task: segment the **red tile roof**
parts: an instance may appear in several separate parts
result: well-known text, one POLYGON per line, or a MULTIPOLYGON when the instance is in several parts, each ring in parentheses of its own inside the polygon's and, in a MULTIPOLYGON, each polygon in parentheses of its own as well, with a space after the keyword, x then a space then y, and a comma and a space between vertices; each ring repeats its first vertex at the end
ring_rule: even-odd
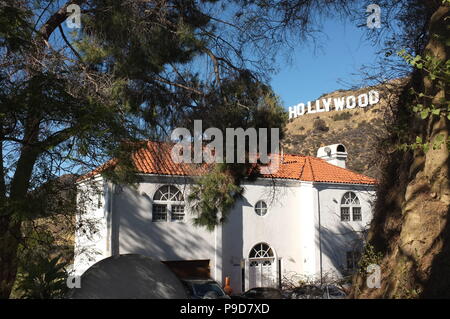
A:
POLYGON ((276 178, 293 179, 304 181, 337 183, 356 184, 377 184, 377 180, 341 167, 329 163, 322 159, 316 157, 296 155, 284 154, 279 170, 272 176, 276 178))
MULTIPOLYGON (((276 173, 269 175, 262 175, 263 178, 268 178, 291 179, 304 181, 319 182, 354 184, 367 184, 372 185, 378 182, 374 179, 366 176, 331 164, 322 159, 307 156, 284 154, 278 170, 276 173)), ((177 176, 198 176, 206 174, 210 167, 206 164, 175 163, 171 157, 171 149, 174 144, 148 141, 146 145, 132 154, 133 162, 138 172, 144 174, 172 175, 177 176)), ((117 165, 116 161, 111 160, 90 173, 83 178, 91 177, 100 173, 107 168, 117 165)))

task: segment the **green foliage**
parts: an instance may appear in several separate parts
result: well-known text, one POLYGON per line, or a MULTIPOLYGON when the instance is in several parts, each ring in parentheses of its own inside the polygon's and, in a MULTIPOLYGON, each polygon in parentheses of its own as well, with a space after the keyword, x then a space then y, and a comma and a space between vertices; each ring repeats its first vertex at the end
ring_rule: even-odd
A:
POLYGON ((216 127, 225 132, 225 128, 236 128, 240 127, 244 129, 252 127, 257 128, 281 128, 280 133, 282 138, 283 131, 288 119, 288 115, 281 103, 278 96, 273 92, 270 86, 266 85, 257 79, 248 71, 242 71, 239 74, 222 79, 220 87, 215 84, 210 86, 201 104, 185 115, 188 117, 185 121, 180 123, 186 127, 192 126, 192 119, 199 119, 203 121, 204 127, 216 127))
POLYGON ((374 247, 374 246, 368 243, 365 247, 364 251, 358 263, 360 273, 366 273, 367 267, 372 264, 381 265, 382 259, 383 259, 383 255, 381 252, 377 252, 374 247))
MULTIPOLYGON (((404 58, 406 62, 415 68, 424 71, 429 79, 435 83, 438 89, 446 90, 447 87, 450 82, 450 60, 444 61, 433 56, 427 55, 424 58, 419 55, 414 56, 408 54, 404 49, 397 54, 401 57, 404 58)), ((422 119, 426 119, 430 116, 434 115, 439 116, 446 116, 450 121, 450 101, 444 98, 439 101, 440 106, 432 103, 426 103, 430 106, 425 106, 421 102, 413 106, 413 111, 420 114, 422 119)), ((428 96, 422 92, 418 92, 411 87, 410 92, 414 97, 428 101, 434 98, 432 96, 428 96)))
MULTIPOLYGON (((266 150, 270 151, 272 137, 270 128, 280 128, 280 134, 279 139, 283 139, 284 129, 288 119, 288 114, 281 105, 279 98, 275 95, 269 86, 265 85, 256 79, 248 72, 241 72, 238 76, 230 77, 223 80, 220 87, 212 86, 201 105, 199 105, 180 122, 180 126, 192 127, 194 119, 202 120, 203 129, 210 127, 216 127, 226 133, 226 128, 255 128, 259 137, 259 128, 267 128, 268 137, 266 150)), ((215 167, 210 174, 200 178, 194 188, 190 197, 192 201, 196 202, 195 211, 199 214, 195 221, 196 226, 204 226, 211 230, 219 224, 225 222, 230 209, 233 205, 235 200, 242 190, 239 185, 243 178, 254 178, 257 174, 249 164, 220 164, 215 167)), ((233 153, 236 155, 236 148, 233 153)))
POLYGON ((217 164, 209 174, 201 177, 193 187, 188 197, 188 201, 192 204, 193 211, 198 215, 194 220, 194 224, 198 226, 204 226, 210 231, 220 224, 226 221, 229 212, 236 200, 243 191, 243 188, 237 185, 235 179, 225 164, 217 164))
POLYGON ((423 143, 423 141, 421 137, 417 136, 416 139, 417 140, 413 143, 404 143, 400 145, 399 144, 399 149, 405 151, 412 149, 410 150, 416 150, 421 149, 425 152, 427 152, 429 148, 429 143, 423 143))
POLYGON ((74 47, 75 47, 80 51, 84 53, 83 59, 85 63, 92 64, 100 64, 103 60, 107 58, 108 54, 105 48, 104 48, 98 43, 94 39, 86 38, 81 38, 74 43, 74 47))
MULTIPOLYGON (((447 91, 447 87, 450 82, 450 60, 444 61, 433 56, 427 55, 423 57, 420 55, 413 56, 402 49, 398 54, 400 57, 404 58, 406 62, 415 68, 423 71, 428 79, 433 82, 438 90, 447 91)), ((418 114, 422 120, 426 120, 432 117, 445 117, 450 121, 450 101, 445 96, 436 101, 435 97, 427 95, 423 92, 418 92, 412 86, 409 92, 415 101, 420 102, 412 105, 412 111, 418 114)), ((413 149, 423 149, 426 153, 432 146, 432 149, 439 149, 445 142, 450 151, 450 137, 446 142, 444 136, 441 134, 435 137, 433 141, 424 141, 422 137, 417 136, 414 143, 404 143, 399 146, 402 150, 413 149)))
POLYGON ((38 255, 26 264, 24 273, 20 274, 18 279, 16 288, 21 294, 21 298, 30 299, 56 299, 64 297, 64 296, 68 289, 66 283, 67 273, 65 269, 67 263, 62 261, 60 256, 49 258, 38 255))
MULTIPOLYGON (((18 259, 19 250, 38 250, 49 257, 51 249, 45 250, 45 244, 56 245, 51 230, 40 233, 29 229, 21 236, 28 223, 45 216, 67 213, 68 205, 60 212, 49 198, 48 190, 36 196, 48 181, 66 172, 82 174, 113 158, 119 162, 115 170, 108 172, 109 180, 117 184, 133 182, 136 175, 130 159, 130 143, 145 139, 163 139, 183 118, 207 113, 211 127, 282 127, 288 116, 269 87, 260 81, 266 71, 255 57, 250 41, 259 41, 251 28, 242 29, 232 26, 232 20, 219 22, 215 12, 225 10, 226 2, 219 3, 215 0, 187 1, 92 0, 79 2, 82 10, 82 28, 65 37, 64 18, 66 1, 29 1, 1 0, 0 8, 0 122, 3 164, 0 175, 0 227, 6 231, 0 233, 0 253, 2 263, 0 297, 8 297, 17 268, 27 270, 18 259), (212 68, 204 67, 203 57, 212 68)), ((203 180, 206 197, 198 204, 211 215, 200 214, 199 219, 207 225, 215 213, 212 203, 225 215, 232 202, 231 193, 238 190, 239 178, 246 175, 237 167, 238 174, 229 168, 230 173, 213 182, 221 183, 223 195, 217 194, 212 201, 208 180, 203 180)), ((263 54, 270 54, 267 45, 263 54)))
POLYGON ((11 0, 0 2, 0 46, 5 46, 12 51, 17 51, 30 46, 31 40, 31 32, 32 30, 29 25, 31 16, 32 16, 31 12, 22 7, 15 5, 11 0))

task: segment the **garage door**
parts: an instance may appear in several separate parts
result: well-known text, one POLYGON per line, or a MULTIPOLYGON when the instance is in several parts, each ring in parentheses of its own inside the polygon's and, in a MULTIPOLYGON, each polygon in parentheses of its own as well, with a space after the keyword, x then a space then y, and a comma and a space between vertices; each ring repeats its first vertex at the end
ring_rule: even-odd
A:
POLYGON ((163 261, 163 263, 167 265, 179 278, 186 279, 201 279, 210 278, 210 265, 209 267, 210 261, 208 260, 184 260, 180 261, 163 261))

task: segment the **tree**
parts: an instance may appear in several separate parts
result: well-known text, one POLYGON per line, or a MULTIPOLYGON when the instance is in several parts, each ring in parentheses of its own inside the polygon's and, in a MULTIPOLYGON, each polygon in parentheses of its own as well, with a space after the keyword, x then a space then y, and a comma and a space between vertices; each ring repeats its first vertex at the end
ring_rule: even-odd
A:
MULTIPOLYGON (((256 53, 250 60, 246 54, 246 42, 232 36, 239 27, 219 18, 225 4, 214 0, 206 1, 136 1, 69 0, 64 2, 52 1, 2 0, 0 4, 0 135, 2 158, 0 170, 0 297, 8 298, 17 273, 19 247, 26 247, 24 229, 26 222, 48 215, 47 206, 37 207, 35 198, 42 186, 66 173, 73 174, 96 166, 113 157, 120 160, 122 166, 131 168, 129 155, 136 143, 131 142, 147 138, 163 138, 181 117, 199 105, 206 96, 221 94, 222 82, 231 82, 241 74, 250 72, 247 67, 259 65, 256 53), (70 14, 67 9, 72 5, 80 5, 83 29, 68 34, 64 22, 70 14), (210 74, 198 66, 202 59, 212 66, 210 74), (230 33, 223 32, 224 27, 235 31, 230 33)), ((113 172, 111 178, 128 179, 113 172)), ((64 205, 60 205, 59 210, 64 212, 64 205)))
POLYGON ((450 7, 448 1, 425 1, 404 6, 404 21, 414 21, 422 27, 418 33, 410 34, 415 40, 398 53, 414 68, 409 81, 404 87, 397 106, 391 134, 382 146, 391 150, 384 163, 384 175, 378 193, 374 218, 369 238, 376 251, 383 256, 381 263, 382 276, 381 289, 369 289, 365 284, 366 276, 365 272, 355 277, 354 297, 423 298, 445 298, 449 296, 450 281, 445 270, 450 259, 449 232, 450 195, 449 180, 449 100, 448 96, 449 68, 448 24, 450 7))
MULTIPOLYGON (((287 0, 183 1, 171 0, 137 1, 72 0, 64 2, 54 1, 1 0, 0 5, 0 133, 2 160, 0 172, 0 297, 8 298, 15 279, 18 265, 17 252, 23 240, 23 222, 45 213, 31 207, 33 191, 65 172, 74 173, 83 168, 95 166, 113 157, 128 165, 130 148, 139 144, 123 142, 163 136, 185 116, 195 116, 202 107, 208 110, 208 103, 218 103, 220 107, 240 114, 244 110, 249 125, 273 125, 272 116, 279 113, 269 90, 264 88, 264 75, 272 69, 273 59, 278 49, 293 39, 310 40, 314 33, 318 17, 339 13, 348 14, 352 8, 361 9, 359 0, 287 0), (73 4, 81 5, 83 29, 77 34, 67 35, 63 23, 68 16, 67 7, 73 4), (245 109, 257 99, 247 97, 246 92, 257 92, 262 89, 268 95, 261 116, 245 109), (205 60, 211 71, 199 67, 205 60), (222 14, 226 9, 230 19, 224 20, 222 14)), ((430 144, 437 147, 427 152, 419 149, 398 150, 387 160, 386 170, 392 178, 383 180, 384 190, 379 192, 372 237, 373 247, 395 257, 402 244, 394 240, 392 247, 386 243, 393 238, 382 227, 396 217, 399 225, 393 232, 399 232, 412 221, 403 218, 401 212, 412 211, 420 214, 424 210, 412 209, 421 199, 412 195, 416 182, 427 183, 439 206, 439 216, 448 224, 448 151, 444 146, 448 138, 446 83, 439 78, 434 82, 429 67, 437 60, 447 66, 448 49, 442 27, 448 20, 448 1, 433 0, 419 1, 400 0, 379 2, 387 13, 386 21, 401 24, 400 30, 389 28, 388 50, 402 44, 417 63, 429 61, 431 65, 421 69, 417 65, 410 82, 405 88, 404 112, 400 110, 396 122, 408 134, 393 135, 390 145, 430 144), (393 171, 404 177, 401 192, 397 191, 393 171), (410 87, 424 100, 419 104, 407 96, 410 87), (411 141, 403 137, 412 132, 423 140, 411 141), (423 120, 412 108, 428 113, 423 120), (388 203, 390 193, 395 193, 396 200, 388 203), (388 14, 395 14, 390 21, 388 14), (415 125, 408 125, 411 118, 415 125)), ((442 256, 435 257, 426 280, 435 281, 448 255, 448 231, 442 226, 438 233, 431 236, 433 243, 443 245, 442 256)), ((217 122, 217 117, 210 111, 210 123, 217 122)), ((416 230, 406 227, 404 232, 414 234, 416 230)), ((235 118, 229 117, 230 123, 241 123, 235 118)), ((385 39, 374 31, 374 39, 385 39)), ((448 281, 441 281, 441 287, 448 287, 448 281)), ((391 283, 395 279, 386 277, 386 282, 391 283)))

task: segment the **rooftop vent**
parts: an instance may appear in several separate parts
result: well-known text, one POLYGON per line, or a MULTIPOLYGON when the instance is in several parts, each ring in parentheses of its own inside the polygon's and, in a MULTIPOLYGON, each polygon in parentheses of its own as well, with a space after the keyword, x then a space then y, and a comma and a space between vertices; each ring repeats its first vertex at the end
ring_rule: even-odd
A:
POLYGON ((331 164, 344 168, 346 167, 346 163, 347 153, 346 148, 344 145, 340 144, 335 144, 331 145, 325 146, 319 148, 317 152, 317 157, 325 160, 331 164))

